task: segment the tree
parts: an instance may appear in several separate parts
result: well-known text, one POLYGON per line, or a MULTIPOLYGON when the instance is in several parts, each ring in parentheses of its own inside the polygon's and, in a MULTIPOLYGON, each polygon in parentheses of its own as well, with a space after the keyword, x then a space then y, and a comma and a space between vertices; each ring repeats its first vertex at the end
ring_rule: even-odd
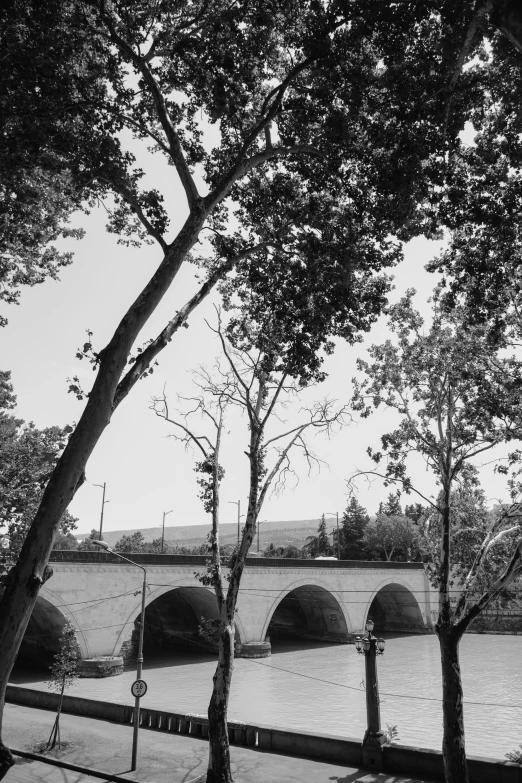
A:
POLYGON ((59 533, 56 538, 54 544, 54 550, 77 550, 79 547, 79 543, 76 537, 70 532, 66 533, 59 533))
POLYGON ((309 551, 305 548, 300 548, 293 545, 283 546, 275 546, 272 542, 263 552, 264 557, 273 558, 305 559, 310 557, 309 551))
MULTIPOLYGON (((215 369, 217 380, 203 367, 195 374, 198 396, 183 402, 190 405, 188 413, 175 418, 171 417, 165 394, 153 400, 155 413, 180 430, 179 439, 186 444, 193 444, 202 457, 196 465, 201 501, 213 520, 209 535, 207 571, 199 577, 202 583, 214 587, 220 616, 214 625, 213 633, 218 645, 218 661, 213 680, 213 690, 208 710, 209 728, 209 762, 206 783, 231 783, 227 714, 234 659, 235 615, 241 580, 247 555, 255 535, 257 523, 267 492, 274 481, 281 485, 291 471, 290 450, 301 449, 310 469, 316 459, 305 439, 306 430, 329 433, 343 422, 344 409, 336 410, 331 402, 315 404, 307 411, 308 417, 303 423, 288 425, 282 433, 271 433, 269 427, 286 397, 296 395, 300 387, 281 369, 276 342, 269 355, 253 350, 248 352, 236 349, 225 340, 220 322, 217 330, 226 363, 226 369, 218 363, 215 369), (249 432, 248 448, 245 452, 249 462, 249 486, 246 519, 241 537, 228 562, 228 574, 224 574, 219 538, 220 485, 225 474, 220 458, 226 411, 236 407, 246 415, 249 432), (203 421, 202 431, 197 431, 192 421, 197 414, 203 421)), ((208 637, 209 629, 206 625, 202 632, 208 637)))
POLYGON ((51 679, 48 684, 50 688, 58 693, 60 697, 55 721, 47 745, 47 749, 53 749, 57 743, 61 749, 60 732, 60 719, 64 693, 74 682, 78 675, 78 662, 81 656, 74 629, 70 622, 66 621, 62 629, 59 642, 60 648, 54 657, 54 661, 51 670, 51 679))
POLYGON ((375 521, 368 524, 365 531, 364 543, 368 551, 376 554, 379 558, 387 561, 396 560, 401 561, 417 559, 422 547, 421 536, 417 527, 409 518, 403 515, 384 515, 378 515, 375 521))
MULTIPOLYGON (((52 0, 45 3, 7 0, 0 10, 0 33, 3 44, 3 55, 0 64, 0 183, 0 302, 18 303, 21 286, 38 284, 48 278, 57 279, 60 268, 72 262, 72 253, 59 251, 52 243, 61 237, 82 237, 83 230, 69 227, 69 219, 75 210, 85 209, 87 200, 94 195, 94 187, 74 171, 68 150, 86 145, 88 138, 92 144, 94 127, 99 117, 91 102, 85 101, 86 94, 102 90, 99 66, 95 59, 89 33, 73 20, 75 3, 52 0), (83 100, 79 93, 78 84, 83 87, 83 100)), ((0 326, 8 322, 0 317, 0 326)))
POLYGON ((405 505, 404 514, 407 517, 413 520, 417 524, 421 523, 424 518, 429 510, 429 508, 420 503, 414 503, 405 505))
POLYGON ((119 539, 114 546, 114 550, 122 553, 141 552, 146 551, 147 544, 146 544, 142 531, 137 531, 130 535, 125 535, 120 539, 119 539))
MULTIPOLYGON (((78 551, 100 551, 100 548, 93 543, 93 541, 100 540, 99 530, 95 529, 91 529, 89 536, 82 540, 78 545, 78 551)), ((104 540, 102 535, 101 540, 104 540)))
MULTIPOLYGON (((34 12, 41 4, 13 2, 7 6, 6 24, 16 27, 24 10, 22 44, 10 46, 3 67, 15 73, 31 40, 40 48, 28 50, 39 67, 23 70, 24 104, 45 120, 41 138, 72 179, 72 192, 108 201, 109 227, 124 242, 154 241, 159 253, 158 269, 117 325, 106 347, 83 346, 97 373, 84 410, 47 486, 17 564, 10 574, 0 605, 0 710, 10 671, 38 593, 61 517, 83 481, 86 463, 117 407, 212 288, 220 283, 226 304, 241 301, 259 322, 267 315, 280 323, 287 337, 282 350, 287 368, 298 368, 304 355, 320 369, 319 349, 332 350, 331 336, 340 335, 352 341, 375 320, 384 302, 388 282, 374 275, 400 258, 400 247, 391 237, 406 239, 419 232, 431 236, 444 224, 449 203, 445 188, 463 148, 459 136, 466 120, 479 114, 499 59, 512 64, 499 47, 491 64, 483 55, 484 40, 491 36, 485 11, 468 2, 458 8, 445 0, 436 5, 370 3, 354 10, 351 4, 281 3, 164 0, 132 7, 118 0, 44 4, 59 18, 56 26, 34 12), (123 129, 164 157, 166 184, 175 171, 186 196, 186 218, 176 237, 171 238, 163 193, 144 186, 131 149, 125 149, 123 129), (197 262, 203 278, 199 289, 142 352, 134 346, 140 334, 186 261, 197 262), (210 152, 202 142, 206 122, 217 126, 220 141, 210 152), (42 106, 30 90, 34 73, 43 79, 42 106), (204 228, 209 250, 198 255, 193 251, 204 228), (194 179, 195 168, 205 181, 202 196, 194 179)), ((23 150, 30 148, 31 132, 20 134, 23 150)), ((511 118, 518 113, 506 96, 511 118)), ((84 398, 76 380, 70 388, 84 398)), ((502 11, 498 24, 509 29, 502 11)), ((17 93, 8 93, 15 107, 17 93)))
POLYGON ((305 546, 309 553, 310 557, 314 558, 320 556, 328 556, 332 554, 332 547, 329 541, 328 534, 326 530, 326 521, 324 513, 319 522, 316 536, 307 536, 308 543, 305 546))
MULTIPOLYGON (((0 370, 0 527, 3 539, 4 568, 8 570, 15 561, 21 549, 33 517, 39 504, 45 487, 65 445, 71 428, 50 427, 40 430, 31 422, 26 424, 23 420, 15 417, 11 412, 16 406, 16 399, 10 379, 10 372, 0 370)), ((77 520, 65 511, 60 521, 60 533, 65 536, 76 527, 77 520)))
POLYGON ((356 497, 352 495, 343 515, 341 525, 341 558, 349 560, 361 560, 366 559, 367 551, 365 544, 365 531, 370 520, 366 509, 358 502, 356 497))
POLYGON ((435 513, 439 535, 439 555, 434 564, 432 578, 439 594, 439 610, 435 629, 439 640, 442 665, 443 752, 445 775, 448 783, 468 783, 464 736, 463 694, 459 658, 459 642, 469 625, 522 571, 522 544, 521 507, 516 503, 519 489, 514 476, 511 484, 514 502, 486 525, 482 539, 468 560, 457 593, 452 589, 454 560, 453 547, 457 548, 459 531, 452 502, 458 488, 474 471, 474 457, 522 435, 518 403, 522 381, 514 359, 502 355, 480 329, 466 328, 455 312, 451 319, 435 307, 432 326, 426 332, 422 331, 422 318, 411 308, 411 293, 397 305, 389 308, 389 325, 396 339, 370 349, 370 362, 359 362, 367 377, 357 388, 354 403, 363 415, 368 415, 372 407, 384 404, 395 409, 400 417, 397 429, 382 436, 382 452, 369 451, 377 466, 386 458, 386 470, 373 472, 408 492, 413 489, 408 473, 407 458, 413 452, 421 455, 440 489, 434 501, 424 497, 435 513), (508 557, 496 558, 497 548, 506 545, 508 557))
POLYGON ((386 503, 382 507, 382 514, 389 517, 396 516, 402 516, 403 513, 400 501, 401 494, 399 489, 397 492, 389 494, 386 503))

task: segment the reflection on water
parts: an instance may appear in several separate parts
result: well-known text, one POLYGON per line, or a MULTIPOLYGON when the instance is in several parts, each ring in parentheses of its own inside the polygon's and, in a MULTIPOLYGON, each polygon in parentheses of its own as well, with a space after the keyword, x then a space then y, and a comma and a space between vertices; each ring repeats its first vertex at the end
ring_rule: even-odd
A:
MULTIPOLYGON (((301 641, 274 641, 272 658, 254 660, 240 659, 235 662, 229 714, 231 718, 275 726, 340 735, 360 739, 365 730, 364 661, 353 646, 301 641)), ((522 637, 467 634, 460 645, 465 698, 466 745, 468 754, 503 758, 505 753, 518 747, 522 739, 522 637)), ((378 659, 382 722, 397 726, 401 743, 439 749, 441 744, 441 678, 438 642, 435 636, 388 634, 385 654, 378 659)), ((205 712, 208 705, 215 666, 215 656, 181 649, 175 652, 163 652, 145 657, 144 678, 148 683, 148 692, 141 704, 167 710, 205 712)), ((130 687, 135 675, 131 669, 118 677, 96 680, 81 680, 70 693, 99 699, 133 703, 130 687)), ((27 679, 20 670, 11 681, 33 683, 33 687, 46 687, 35 683, 34 674, 27 679)))

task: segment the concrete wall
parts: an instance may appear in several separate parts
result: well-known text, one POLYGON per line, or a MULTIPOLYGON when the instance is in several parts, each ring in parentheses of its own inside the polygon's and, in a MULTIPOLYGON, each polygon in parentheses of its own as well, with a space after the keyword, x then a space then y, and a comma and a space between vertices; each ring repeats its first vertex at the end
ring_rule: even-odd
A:
MULTIPOLYGON (((286 730, 282 728, 229 721, 229 735, 232 743, 252 746, 262 750, 360 767, 362 763, 362 745, 359 739, 286 730)), ((437 780, 444 780, 442 754, 438 751, 405 746, 384 746, 383 751, 383 767, 386 772, 412 776, 424 776, 437 780)), ((170 713, 151 709, 142 709, 140 719, 141 727, 177 733, 186 733, 203 738, 208 737, 208 719, 203 715, 170 713)), ((62 708, 65 713, 94 717, 121 723, 132 723, 133 709, 130 705, 119 705, 66 695, 62 708)), ((475 757, 468 757, 470 783, 522 783, 522 765, 475 757)), ((52 710, 56 710, 59 698, 58 694, 14 686, 8 686, 6 700, 12 703, 52 710)))

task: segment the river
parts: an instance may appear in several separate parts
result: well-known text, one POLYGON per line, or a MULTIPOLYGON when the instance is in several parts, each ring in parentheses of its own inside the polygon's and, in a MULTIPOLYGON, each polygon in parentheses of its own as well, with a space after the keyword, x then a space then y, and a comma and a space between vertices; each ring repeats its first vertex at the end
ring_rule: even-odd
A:
MULTIPOLYGON (((274 642, 271 658, 257 660, 239 659, 235 662, 229 718, 251 722, 361 739, 365 729, 364 660, 352 646, 301 641, 297 642, 274 642)), ((513 750, 522 743, 522 636, 465 635, 461 645, 461 662, 465 700, 466 747, 468 754, 503 759, 506 752, 513 750)), ((397 725, 401 744, 441 749, 441 679, 438 641, 434 635, 388 635, 385 654, 378 658, 382 724, 397 725)), ((143 676, 149 687, 141 705, 180 712, 206 712, 216 662, 211 655, 181 651, 146 657, 143 676)), ((70 694, 133 704, 130 689, 135 674, 131 669, 120 676, 101 680, 83 679, 70 690, 70 694)), ((46 687, 39 678, 18 672, 11 681, 38 687, 46 687)))

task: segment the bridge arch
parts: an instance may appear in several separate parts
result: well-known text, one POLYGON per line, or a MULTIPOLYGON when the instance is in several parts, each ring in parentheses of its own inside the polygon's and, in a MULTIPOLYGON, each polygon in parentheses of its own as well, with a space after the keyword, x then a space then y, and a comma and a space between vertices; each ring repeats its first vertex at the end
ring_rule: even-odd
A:
POLYGON ((365 611, 363 629, 367 618, 371 617, 376 626, 376 632, 386 631, 390 632, 421 633, 426 632, 426 622, 421 609, 420 603, 415 594, 415 590, 403 580, 391 577, 379 584, 371 596, 365 611))
POLYGON ((341 597, 326 583, 313 577, 298 580, 285 587, 276 597, 269 608, 260 640, 265 640, 272 623, 272 628, 278 624, 280 628, 295 623, 295 635, 332 641, 347 642, 351 632, 350 622, 341 597))
POLYGON ((52 665, 54 656, 60 649, 60 635, 66 622, 69 621, 74 628, 76 637, 82 658, 88 657, 88 646, 83 632, 72 610, 48 589, 43 589, 37 598, 18 653, 17 660, 18 665, 42 668, 46 668, 52 665))
MULTIPOLYGON (((200 638, 197 631, 201 618, 209 620, 217 619, 219 615, 216 595, 212 589, 195 583, 193 579, 182 579, 167 585, 157 586, 151 585, 146 599, 145 620, 145 646, 154 637, 161 643, 175 639, 182 642, 197 644, 200 638)), ((125 622, 116 642, 113 654, 127 656, 132 655, 136 642, 136 623, 141 611, 141 594, 139 594, 136 602, 125 622)), ((236 614, 236 641, 244 640, 244 630, 240 619, 236 614)))

